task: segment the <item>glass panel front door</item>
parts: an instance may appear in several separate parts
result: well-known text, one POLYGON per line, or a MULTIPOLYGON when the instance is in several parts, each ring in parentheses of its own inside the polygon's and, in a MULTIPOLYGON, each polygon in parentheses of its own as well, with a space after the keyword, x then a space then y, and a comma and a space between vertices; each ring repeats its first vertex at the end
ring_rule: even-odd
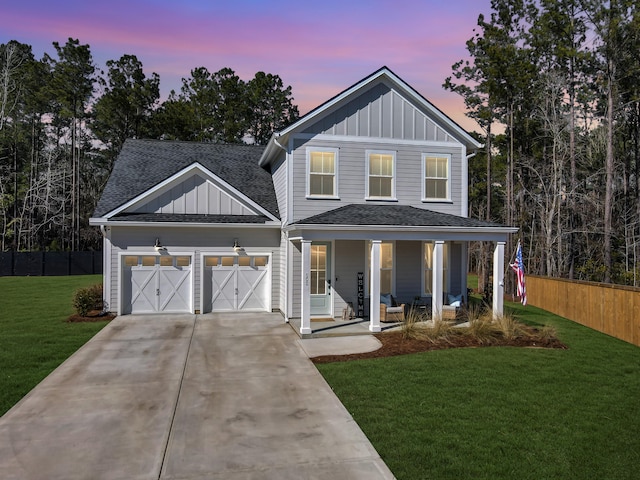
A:
POLYGON ((311 315, 318 316, 324 315, 331 316, 332 312, 331 299, 330 247, 330 243, 318 243, 314 242, 311 246, 310 283, 311 303, 311 315))

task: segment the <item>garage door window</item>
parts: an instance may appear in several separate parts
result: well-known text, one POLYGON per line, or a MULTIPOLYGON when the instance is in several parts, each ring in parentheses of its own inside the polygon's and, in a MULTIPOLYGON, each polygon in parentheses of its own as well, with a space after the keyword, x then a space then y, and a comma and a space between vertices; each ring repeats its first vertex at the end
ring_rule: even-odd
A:
POLYGON ((190 261, 191 257, 185 256, 178 256, 180 257, 176 257, 176 266, 179 267, 186 267, 190 266, 190 261))
POLYGON ((156 262, 156 257, 154 256, 143 256, 142 259, 142 266, 155 266, 156 262))
POLYGON ((237 257, 222 257, 222 260, 221 265, 224 266, 233 266, 235 262, 234 263, 234 259, 237 257))
POLYGON ((125 256, 124 261, 124 265, 128 267, 137 266, 138 264, 138 257, 136 256, 125 256))
POLYGON ((206 257, 205 260, 205 266, 209 267, 216 266, 218 265, 219 257, 206 257))

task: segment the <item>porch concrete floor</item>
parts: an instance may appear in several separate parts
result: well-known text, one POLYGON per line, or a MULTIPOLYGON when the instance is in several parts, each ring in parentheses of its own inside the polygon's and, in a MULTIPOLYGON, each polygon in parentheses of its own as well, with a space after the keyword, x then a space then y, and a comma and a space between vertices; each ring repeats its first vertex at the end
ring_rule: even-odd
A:
MULTIPOLYGON (((339 337, 345 336, 372 335, 369 329, 369 320, 358 318, 346 321, 339 319, 324 321, 313 321, 309 324, 313 332, 309 334, 300 334, 301 318, 294 318, 289 320, 289 324, 300 338, 310 338, 339 337)), ((400 328, 401 322, 385 323, 381 323, 381 332, 395 330, 400 328)))

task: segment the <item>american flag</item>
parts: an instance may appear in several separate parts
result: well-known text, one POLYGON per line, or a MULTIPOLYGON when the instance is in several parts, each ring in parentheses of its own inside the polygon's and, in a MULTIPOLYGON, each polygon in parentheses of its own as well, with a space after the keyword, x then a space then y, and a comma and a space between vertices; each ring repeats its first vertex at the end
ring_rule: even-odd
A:
POLYGON ((520 299, 523 306, 527 304, 525 280, 524 270, 524 266, 520 241, 518 241, 516 253, 515 263, 510 264, 511 268, 516 272, 517 276, 517 295, 520 299))

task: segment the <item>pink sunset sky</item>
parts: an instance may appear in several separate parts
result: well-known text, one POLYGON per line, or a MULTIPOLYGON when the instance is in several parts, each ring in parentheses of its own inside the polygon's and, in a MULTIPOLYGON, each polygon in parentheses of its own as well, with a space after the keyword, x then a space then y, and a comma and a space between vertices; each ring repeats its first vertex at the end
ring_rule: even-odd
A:
POLYGON ((291 85, 295 103, 304 114, 381 67, 387 66, 450 117, 468 130, 477 130, 476 123, 465 117, 463 100, 457 95, 441 88, 454 63, 468 55, 464 43, 474 35, 478 14, 490 14, 490 0, 327 0, 312 3, 302 0, 115 0, 105 1, 83 0, 2 0, 0 11, 0 44, 12 40, 32 45, 35 57, 40 58, 46 52, 54 56, 53 41, 64 44, 70 36, 90 45, 95 64, 104 71, 106 61, 127 54, 137 55, 148 75, 154 72, 160 74, 162 99, 166 98, 171 89, 180 90, 182 77, 188 77, 193 68, 204 66, 211 72, 230 66, 243 80, 250 80, 258 70, 280 75, 285 85, 291 85))

